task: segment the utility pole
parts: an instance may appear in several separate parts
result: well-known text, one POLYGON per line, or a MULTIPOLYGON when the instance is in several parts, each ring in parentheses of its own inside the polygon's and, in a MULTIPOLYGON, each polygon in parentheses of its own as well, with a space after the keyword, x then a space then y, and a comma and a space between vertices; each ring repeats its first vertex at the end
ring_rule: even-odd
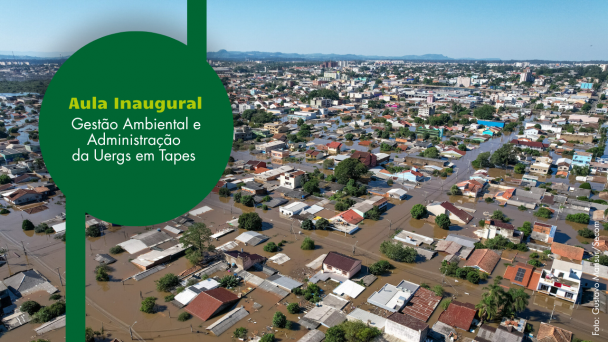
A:
POLYGON ((56 268, 57 272, 58 275, 60 280, 61 286, 65 286, 63 284, 61 275, 59 271, 59 268, 56 268))
POLYGON ((138 322, 136 321, 129 327, 129 331, 131 339, 132 340, 133 340, 132 327, 138 322))
POLYGON ((358 242, 358 240, 353 246, 353 250, 352 254, 355 255, 355 251, 356 245, 358 242))
POLYGON ((556 304, 554 301, 554 307, 553 307, 551 315, 549 320, 549 324, 550 324, 552 319, 556 304))

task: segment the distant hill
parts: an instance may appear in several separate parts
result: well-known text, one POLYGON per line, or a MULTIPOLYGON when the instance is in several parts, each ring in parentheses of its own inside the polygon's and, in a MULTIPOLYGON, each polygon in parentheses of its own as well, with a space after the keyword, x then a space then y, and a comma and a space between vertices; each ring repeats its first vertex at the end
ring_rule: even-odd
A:
POLYGON ((207 58, 212 59, 232 59, 237 60, 248 59, 271 60, 378 60, 382 59, 401 60, 436 61, 476 60, 491 61, 500 61, 500 58, 485 58, 481 59, 467 58, 454 58, 448 57, 442 54, 433 54, 415 55, 393 56, 364 55, 346 54, 324 54, 320 53, 304 54, 293 53, 271 52, 250 51, 246 52, 236 51, 228 51, 223 49, 216 52, 207 52, 207 58))

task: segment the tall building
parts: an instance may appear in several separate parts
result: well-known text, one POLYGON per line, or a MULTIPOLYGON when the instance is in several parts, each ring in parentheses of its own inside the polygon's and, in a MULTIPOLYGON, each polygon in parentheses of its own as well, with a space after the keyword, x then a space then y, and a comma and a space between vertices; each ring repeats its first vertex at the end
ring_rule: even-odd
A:
POLYGON ((334 61, 327 61, 322 63, 321 63, 320 67, 325 68, 330 68, 337 67, 338 65, 338 63, 334 61))
POLYGON ((534 78, 531 72, 527 71, 529 72, 522 72, 520 75, 520 82, 518 83, 529 82, 533 82, 534 80, 534 78))
POLYGON ((466 87, 470 87, 471 85, 471 79, 472 78, 468 77, 459 76, 457 79, 456 86, 461 87, 459 86, 466 87))

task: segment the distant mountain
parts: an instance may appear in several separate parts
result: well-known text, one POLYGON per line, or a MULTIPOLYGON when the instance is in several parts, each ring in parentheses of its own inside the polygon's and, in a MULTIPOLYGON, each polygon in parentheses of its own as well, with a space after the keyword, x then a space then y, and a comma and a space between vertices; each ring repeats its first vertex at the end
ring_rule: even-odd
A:
POLYGON ((248 59, 271 60, 378 60, 382 59, 401 60, 439 61, 475 60, 494 61, 500 61, 500 58, 484 58, 480 59, 470 58, 454 58, 448 57, 442 54, 433 54, 415 55, 393 56, 364 55, 346 54, 324 54, 320 53, 304 54, 292 53, 270 52, 250 51, 246 52, 236 51, 228 51, 223 49, 216 52, 207 52, 207 58, 212 59, 232 59, 237 60, 248 59))
POLYGON ((23 51, 0 51, 0 59, 13 59, 13 54, 16 59, 52 59, 65 58, 70 56, 73 52, 45 52, 23 51))

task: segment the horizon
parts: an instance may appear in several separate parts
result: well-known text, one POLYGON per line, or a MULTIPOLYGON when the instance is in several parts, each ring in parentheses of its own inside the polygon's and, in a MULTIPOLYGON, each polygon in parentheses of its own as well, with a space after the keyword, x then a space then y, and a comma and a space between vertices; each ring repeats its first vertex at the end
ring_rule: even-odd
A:
MULTIPOLYGON (((371 5, 360 0, 348 3, 310 1, 305 5, 271 0, 261 5, 241 0, 234 0, 227 12, 226 4, 217 0, 208 0, 208 52, 216 52, 220 50, 245 52, 256 51, 270 52, 277 51, 286 54, 326 54, 398 57, 410 55, 441 54, 453 59, 484 59, 497 58, 503 61, 603 61, 608 55, 608 43, 598 37, 604 26, 600 20, 589 20, 589 8, 601 14, 608 9, 608 2, 593 0, 582 6, 563 0, 530 3, 519 0, 507 3, 488 3, 476 0, 461 4, 444 1, 429 3, 388 1, 371 5), (550 30, 555 27, 566 27, 581 22, 578 29, 550 30)), ((162 34, 186 43, 186 0, 170 2, 161 0, 146 0, 91 2, 67 0, 52 4, 42 0, 33 0, 26 26, 22 17, 9 16, 0 22, 0 30, 4 33, 1 46, 2 51, 13 51, 36 57, 45 57, 73 52, 90 42, 106 35, 124 31, 146 31, 162 34)), ((17 12, 20 6, 13 2, 5 5, 6 12, 17 12)))

